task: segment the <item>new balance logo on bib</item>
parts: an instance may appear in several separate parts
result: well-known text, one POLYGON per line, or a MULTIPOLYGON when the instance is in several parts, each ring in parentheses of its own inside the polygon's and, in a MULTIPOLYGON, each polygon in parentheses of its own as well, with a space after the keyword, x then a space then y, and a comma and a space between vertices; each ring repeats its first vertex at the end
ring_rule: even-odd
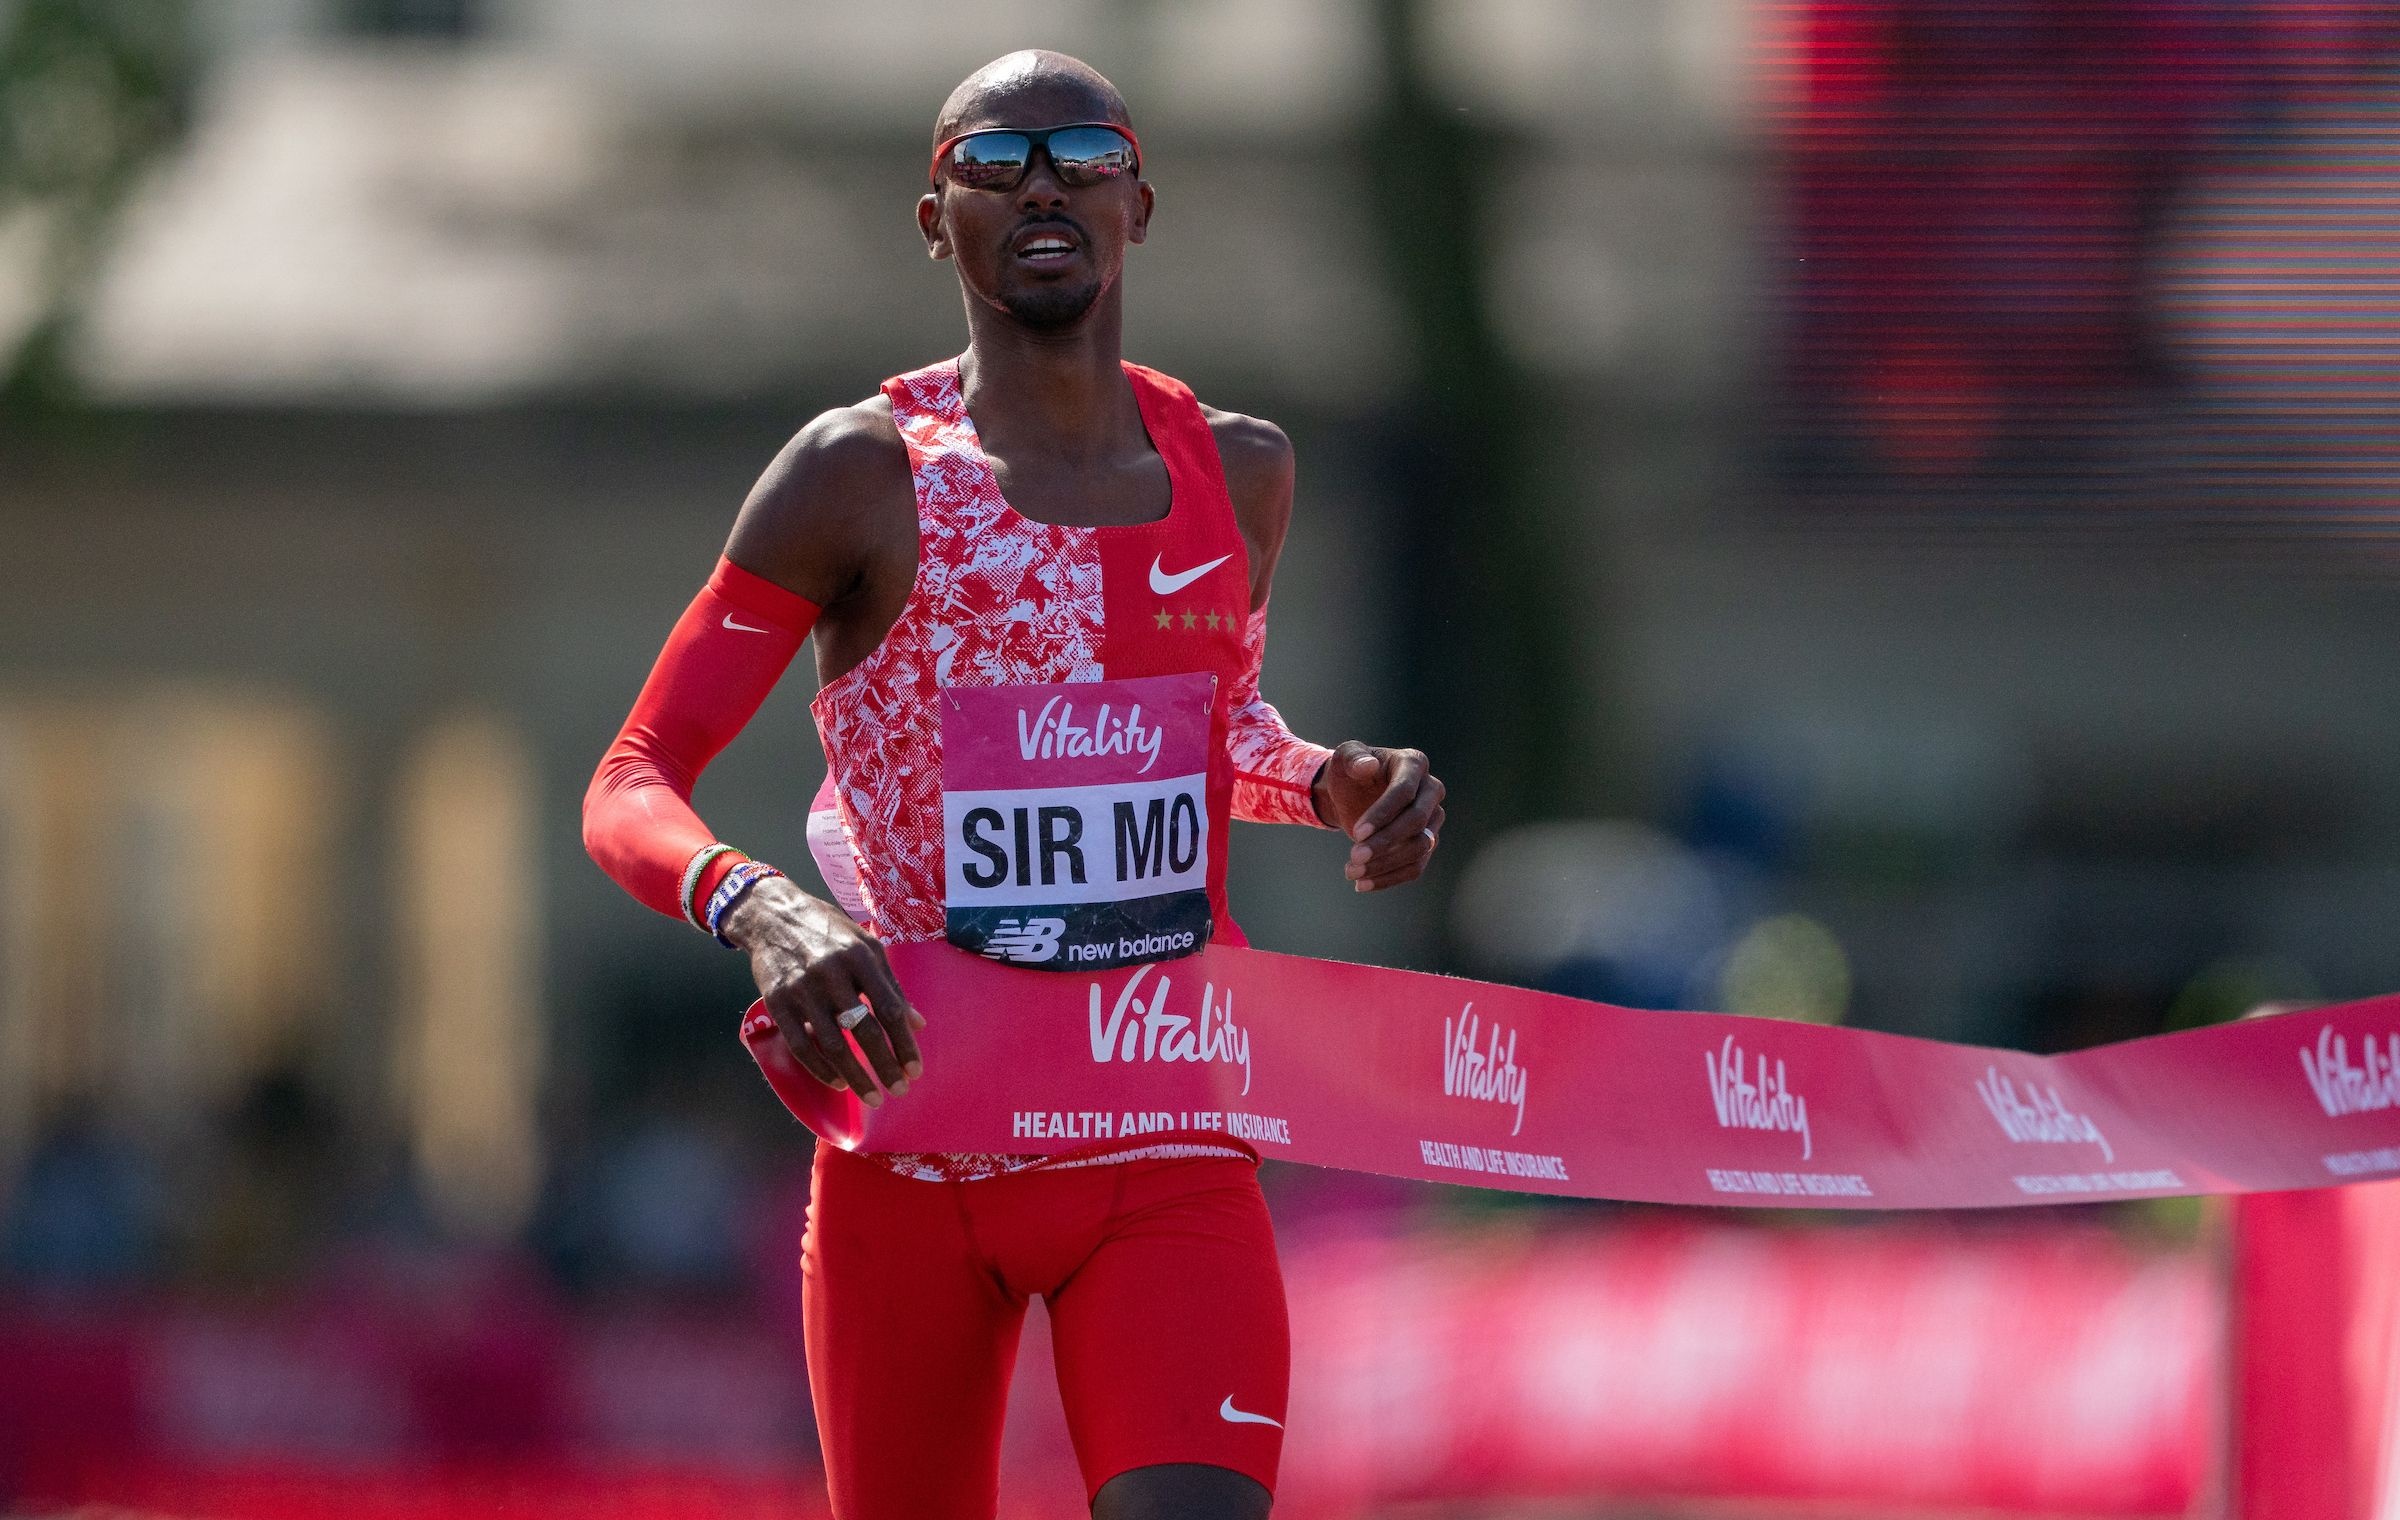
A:
POLYGON ((1101 969, 1191 954, 1208 942, 1214 925, 1207 888, 1211 848, 1206 786, 1214 676, 1188 674, 1109 681, 944 689, 942 696, 946 935, 954 945, 1011 964, 1066 971, 1101 969))

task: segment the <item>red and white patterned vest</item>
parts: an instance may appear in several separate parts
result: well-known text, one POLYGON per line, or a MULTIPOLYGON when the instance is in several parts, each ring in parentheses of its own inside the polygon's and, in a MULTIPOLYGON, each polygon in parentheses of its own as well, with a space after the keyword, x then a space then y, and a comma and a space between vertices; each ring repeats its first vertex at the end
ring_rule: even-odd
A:
MULTIPOLYGON (((1248 550, 1237 525, 1213 435, 1192 392, 1178 381, 1132 363, 1124 366, 1148 434, 1170 473, 1171 505, 1165 518, 1134 525, 1066 526, 1028 520, 1007 504, 966 409, 955 359, 885 382, 912 467, 918 523, 917 571, 904 608, 877 649, 821 691, 811 704, 830 770, 810 825, 811 845, 845 908, 889 943, 942 938, 945 929, 940 691, 944 687, 1070 682, 1201 672, 1216 676, 1207 789, 1211 856, 1207 883, 1219 943, 1246 944, 1225 908, 1223 850, 1236 776, 1227 736, 1230 711, 1256 698, 1256 640, 1263 640, 1263 618, 1251 616, 1248 550)), ((1065 1157, 878 1157, 909 1175, 962 1178, 1078 1161, 1065 1157)), ((1246 1152, 1216 1136, 1164 1136, 1096 1158, 1246 1152)))

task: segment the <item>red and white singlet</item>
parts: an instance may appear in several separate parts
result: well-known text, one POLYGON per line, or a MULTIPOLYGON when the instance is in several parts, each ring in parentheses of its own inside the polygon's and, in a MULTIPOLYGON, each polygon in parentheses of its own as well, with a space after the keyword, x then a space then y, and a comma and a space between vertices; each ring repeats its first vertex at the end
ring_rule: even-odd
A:
MULTIPOLYGON (((1135 525, 1063 526, 1025 519, 1006 503, 965 406, 955 359, 885 382, 912 467, 919 530, 917 574, 904 607, 879 647, 822 691, 811 704, 830 770, 808 820, 811 850, 845 910, 891 944, 945 936, 945 852, 941 699, 942 689, 1202 674, 1216 678, 1205 791, 1210 849, 1205 882, 1218 938, 1246 944, 1226 909, 1224 840, 1228 818, 1316 824, 1310 782, 1328 750, 1295 738, 1257 689, 1266 615, 1249 607, 1250 570, 1213 435, 1192 392, 1175 379, 1125 364, 1148 434, 1170 473, 1171 503, 1165 518, 1135 525)), ((873 1158, 908 1176, 958 1180, 1022 1170, 1171 1155, 1251 1154, 1222 1135, 1199 1131, 1123 1139, 1059 1157, 909 1155, 873 1158)))

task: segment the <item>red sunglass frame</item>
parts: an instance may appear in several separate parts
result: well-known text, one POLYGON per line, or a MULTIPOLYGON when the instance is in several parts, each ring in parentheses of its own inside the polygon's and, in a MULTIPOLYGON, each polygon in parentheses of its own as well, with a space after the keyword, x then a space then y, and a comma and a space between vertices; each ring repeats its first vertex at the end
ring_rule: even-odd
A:
MULTIPOLYGON (((929 184, 938 187, 940 168, 949 151, 960 142, 975 136, 999 133, 1012 133, 1033 139, 1032 147, 1047 154, 1047 140, 1056 133, 1081 128, 1099 128, 1121 135, 1132 147, 1134 158, 1133 171, 1138 177, 1142 166, 1142 150, 1138 137, 1130 127, 1118 122, 1100 121, 1077 121, 1046 128, 990 127, 957 134, 936 144, 929 169, 929 184)), ((1029 158, 1027 172, 1032 172, 1029 158)))

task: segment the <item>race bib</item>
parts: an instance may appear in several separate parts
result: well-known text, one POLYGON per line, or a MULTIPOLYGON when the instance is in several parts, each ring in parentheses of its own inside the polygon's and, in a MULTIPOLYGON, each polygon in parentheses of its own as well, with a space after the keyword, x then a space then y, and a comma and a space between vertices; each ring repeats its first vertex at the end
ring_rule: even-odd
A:
POLYGON ((1207 888, 1212 848, 1206 778, 1215 678, 1205 673, 1097 682, 946 688, 942 693, 946 938, 959 947, 1012 964, 1067 972, 1108 968, 1190 954, 1208 943, 1214 925, 1207 888))

